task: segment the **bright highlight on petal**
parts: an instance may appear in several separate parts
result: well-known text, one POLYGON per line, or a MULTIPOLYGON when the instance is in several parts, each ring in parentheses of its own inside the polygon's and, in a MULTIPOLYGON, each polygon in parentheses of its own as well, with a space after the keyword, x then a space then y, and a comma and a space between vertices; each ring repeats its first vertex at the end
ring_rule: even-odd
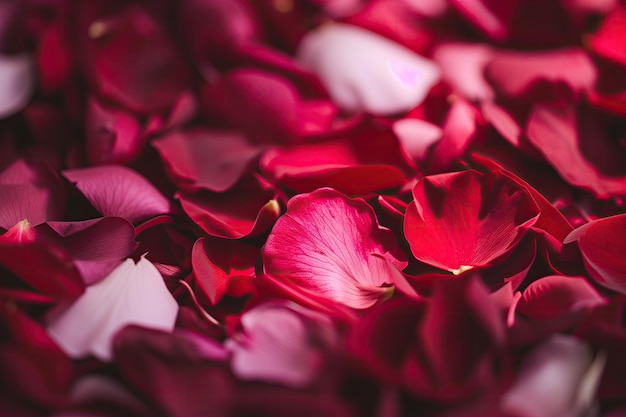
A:
POLYGON ((46 330, 67 355, 73 358, 83 358, 91 354, 104 361, 110 361, 112 357, 112 339, 117 332, 124 327, 131 324, 167 331, 172 331, 178 312, 178 305, 167 289, 160 274, 151 262, 142 257, 136 265, 132 259, 128 259, 103 280, 87 288, 84 294, 65 310, 51 320, 46 330))
POLYGON ((435 63, 388 39, 367 30, 354 26, 343 24, 329 24, 307 34, 300 45, 297 55, 302 63, 321 78, 335 102, 346 111, 353 112, 364 111, 379 115, 387 115, 406 111, 421 103, 430 89, 440 79, 440 70, 435 63))

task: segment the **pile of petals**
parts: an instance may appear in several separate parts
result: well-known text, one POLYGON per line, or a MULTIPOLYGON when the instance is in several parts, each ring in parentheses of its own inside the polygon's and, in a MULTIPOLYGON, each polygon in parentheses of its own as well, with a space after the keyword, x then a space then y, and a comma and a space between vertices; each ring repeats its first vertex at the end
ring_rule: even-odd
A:
POLYGON ((16 417, 255 417, 440 417, 625 417, 626 409, 626 1, 613 0, 0 0, 0 415, 16 417))

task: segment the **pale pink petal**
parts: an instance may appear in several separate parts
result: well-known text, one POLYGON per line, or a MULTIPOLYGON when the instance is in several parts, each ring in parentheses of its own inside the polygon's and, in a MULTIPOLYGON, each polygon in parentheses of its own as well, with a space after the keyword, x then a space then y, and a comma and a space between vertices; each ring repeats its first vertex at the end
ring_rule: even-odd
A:
POLYGON ((105 166, 83 168, 63 171, 63 175, 77 187, 100 213, 105 216, 113 216, 125 218, 132 222, 138 222, 160 214, 170 213, 170 202, 146 179, 138 173, 123 166, 107 165, 105 166))
POLYGON ((298 59, 308 68, 320 77, 334 100, 342 109, 351 112, 364 111, 379 115, 387 115, 406 111, 421 103, 433 85, 439 80, 440 72, 435 63, 386 38, 359 27, 343 24, 328 24, 306 35, 297 51, 298 59))
POLYGON ((305 386, 310 383, 324 364, 324 351, 335 338, 331 320, 322 314, 307 310, 295 304, 283 302, 276 302, 259 306, 244 314, 241 321, 243 332, 226 341, 225 346, 232 353, 231 366, 234 374, 241 379, 270 381, 296 388, 305 386))
POLYGON ((443 130, 437 126, 421 119, 406 118, 396 121, 393 125, 393 130, 405 151, 416 161, 423 162, 427 156, 430 148, 442 138, 443 130))
POLYGON ((112 357, 112 340, 116 333, 125 326, 132 324, 165 331, 173 330, 179 306, 167 289, 160 274, 148 260, 142 257, 136 265, 132 259, 128 259, 103 280, 87 288, 84 294, 62 312, 51 319, 47 327, 48 333, 71 358, 84 358, 91 354, 104 361, 110 361, 112 357))
POLYGON ((523 363, 521 371, 517 379, 509 391, 505 393, 502 399, 502 408, 519 416, 528 417, 557 417, 586 415, 588 403, 580 401, 581 389, 588 389, 588 385, 597 386, 598 376, 591 375, 596 381, 587 381, 588 371, 593 371, 591 349, 583 342, 571 336, 557 335, 530 352, 523 363))
POLYGON ((26 53, 14 56, 4 55, 0 55, 0 119, 11 115, 23 109, 27 104, 34 89, 34 75, 32 57, 26 53))
POLYGON ((490 100, 494 98, 495 94, 493 89, 485 79, 484 74, 484 70, 487 64, 491 60, 494 50, 485 44, 455 43, 444 43, 437 47, 434 53, 434 59, 441 67, 443 79, 452 85, 455 91, 468 100, 477 101, 490 100))

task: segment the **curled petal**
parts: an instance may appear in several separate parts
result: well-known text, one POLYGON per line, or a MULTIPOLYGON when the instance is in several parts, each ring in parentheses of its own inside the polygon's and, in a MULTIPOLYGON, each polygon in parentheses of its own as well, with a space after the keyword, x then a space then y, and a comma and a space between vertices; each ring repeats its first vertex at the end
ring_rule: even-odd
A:
POLYGON ((407 209, 404 230, 411 249, 417 259, 434 266, 458 274, 473 268, 491 265, 512 250, 520 241, 527 229, 535 223, 539 214, 538 208, 526 190, 504 178, 484 176, 474 170, 425 177, 415 185, 413 190, 414 200, 407 209))

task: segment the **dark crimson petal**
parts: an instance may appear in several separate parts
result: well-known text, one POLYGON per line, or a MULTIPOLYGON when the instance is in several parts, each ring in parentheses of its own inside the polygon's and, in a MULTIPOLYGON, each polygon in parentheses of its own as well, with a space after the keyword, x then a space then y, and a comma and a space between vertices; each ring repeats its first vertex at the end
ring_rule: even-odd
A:
POLYGON ((238 184, 225 193, 201 192, 197 194, 190 194, 180 191, 177 196, 185 213, 208 234, 213 236, 231 239, 237 239, 247 236, 255 236, 266 231, 269 226, 276 220, 280 213, 280 208, 275 191, 264 180, 259 177, 248 176, 243 178, 238 184))
POLYGON ((135 116, 117 108, 106 107, 92 96, 87 105, 86 126, 86 150, 90 163, 94 165, 109 164, 126 164, 133 161, 141 150, 143 143, 140 133, 141 126, 135 116))
POLYGON ((233 388, 233 381, 221 363, 226 357, 226 353, 218 343, 191 332, 176 332, 172 334, 135 326, 129 326, 118 333, 114 341, 114 348, 117 367, 127 384, 162 411, 166 416, 181 417, 225 415, 226 402, 233 388))
MULTIPOLYGON (((85 29, 89 36, 85 38, 85 65, 88 78, 100 96, 107 98, 132 111, 144 114, 167 110, 182 91, 188 88, 190 81, 190 72, 178 47, 169 38, 164 30, 147 11, 136 5, 129 5, 118 10, 114 14, 87 22, 85 29)), ((89 14, 84 12, 85 18, 89 14)))
POLYGON ((138 245, 134 240, 135 232, 133 225, 123 218, 111 217, 77 222, 48 222, 37 227, 37 232, 68 252, 73 259, 85 282, 91 284, 108 275, 121 261, 129 256, 138 245))
POLYGON ((323 188, 308 194, 297 195, 289 201, 286 214, 279 218, 268 238, 262 252, 265 272, 280 279, 285 279, 297 284, 304 289, 356 309, 369 308, 386 295, 393 280, 385 261, 390 261, 396 268, 403 269, 406 265, 404 255, 399 248, 392 232, 380 226, 373 210, 364 200, 349 198, 330 188, 323 188))
POLYGON ((202 91, 202 98, 206 114, 222 123, 226 122, 232 127, 239 127, 249 136, 261 141, 270 142, 287 142, 303 137, 324 133, 330 128, 337 111, 336 107, 329 100, 308 100, 301 97, 295 86, 280 76, 266 71, 245 68, 231 71, 227 73, 212 84, 208 84, 202 91))
POLYGON ((57 407, 62 405, 66 400, 74 372, 71 361, 59 348, 40 325, 29 317, 14 304, 6 300, 2 300, 0 304, 0 333, 3 337, 0 341, 0 384, 2 388, 0 398, 7 394, 14 400, 20 400, 39 407, 57 407))
POLYGON ((623 171, 623 160, 619 157, 624 153, 612 148, 606 132, 597 130, 589 132, 578 130, 579 119, 589 117, 571 106, 563 108, 548 104, 536 104, 528 120, 527 127, 528 138, 532 144, 536 146, 550 163, 568 183, 577 187, 589 189, 595 193, 597 197, 605 197, 615 194, 626 194, 626 175, 623 171), (598 165, 594 164, 587 158, 591 155, 580 148, 585 144, 594 148, 596 154, 603 151, 598 165), (617 175, 604 175, 601 169, 612 169, 618 170, 617 175))
POLYGON ((190 192, 196 192, 202 189, 217 192, 225 192, 235 185, 249 169, 254 161, 264 148, 251 144, 242 133, 234 131, 222 131, 204 128, 195 128, 184 131, 175 131, 160 137, 151 143, 157 149, 168 171, 178 187, 190 192))
MULTIPOLYGON (((420 335, 418 342, 421 346, 427 362, 425 366, 431 369, 435 376, 432 381, 419 380, 415 382, 414 389, 441 396, 442 398, 464 396, 486 389, 486 385, 493 380, 495 369, 494 355, 497 349, 505 340, 504 323, 495 304, 489 297, 488 289, 473 275, 467 279, 447 280, 438 281, 433 292, 432 301, 427 310, 419 329, 420 335)), ((411 365, 404 367, 405 378, 409 386, 413 383, 411 379, 411 365)))
POLYGON ((67 253, 49 242, 37 238, 30 225, 26 222, 20 222, 0 237, 0 265, 10 271, 33 288, 45 295, 57 300, 64 300, 76 298, 84 292, 84 284, 78 271, 67 253))
POLYGON ((416 184, 413 190, 414 199, 407 209, 404 230, 413 254, 421 261, 456 274, 477 267, 488 266, 510 252, 519 242, 528 228, 537 221, 539 210, 526 190, 507 179, 496 175, 484 175, 472 170, 424 177, 416 184))
POLYGON ((242 242, 233 240, 225 240, 206 237, 198 240, 194 245, 191 257, 194 279, 199 288, 212 304, 217 303, 227 293, 234 296, 243 296, 252 291, 252 281, 255 275, 255 264, 259 253, 258 249, 242 242))
POLYGON ((626 250, 626 241, 623 236, 626 231, 626 214, 621 214, 592 221, 576 229, 565 239, 565 243, 577 242, 578 247, 582 255, 585 267, 590 276, 603 286, 622 293, 626 293, 626 263, 623 258, 626 250))
POLYGON ((63 175, 70 181, 76 184, 76 186, 99 212, 105 216, 123 217, 134 223, 162 214, 170 213, 170 202, 144 177, 127 167, 115 165, 83 168, 63 171, 63 175))
POLYGON ((0 173, 0 228, 8 229, 23 220, 27 220, 35 226, 48 220, 57 220, 62 218, 66 202, 66 191, 60 176, 46 165, 33 165, 26 163, 23 159, 18 159, 0 173))
POLYGON ((522 296, 517 306, 517 311, 536 321, 548 319, 569 313, 575 310, 593 307, 607 302, 584 277, 576 277, 553 275, 541 278, 533 282, 522 292, 522 296))

